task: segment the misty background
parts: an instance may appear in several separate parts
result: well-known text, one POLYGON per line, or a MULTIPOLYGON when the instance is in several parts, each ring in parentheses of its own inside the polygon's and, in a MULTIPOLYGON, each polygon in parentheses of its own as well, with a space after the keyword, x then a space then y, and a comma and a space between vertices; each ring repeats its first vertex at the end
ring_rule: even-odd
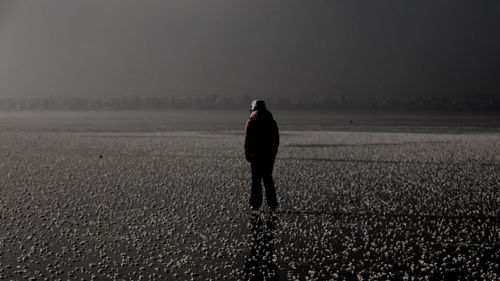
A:
POLYGON ((307 108, 322 109, 485 110, 500 111, 500 2, 494 1, 246 1, 215 0, 211 1, 89 1, 0 1, 0 109, 120 109, 219 108, 248 106, 248 101, 257 97, 269 100, 275 107, 288 109, 307 108))

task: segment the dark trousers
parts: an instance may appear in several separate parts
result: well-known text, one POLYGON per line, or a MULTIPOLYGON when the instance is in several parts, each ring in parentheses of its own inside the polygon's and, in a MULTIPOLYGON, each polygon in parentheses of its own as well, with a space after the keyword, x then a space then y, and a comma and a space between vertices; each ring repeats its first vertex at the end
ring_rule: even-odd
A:
POLYGON ((266 192, 266 197, 268 206, 272 209, 276 208, 278 204, 276 196, 274 181, 272 175, 275 157, 267 157, 265 158, 261 158, 255 159, 251 162, 252 182, 252 186, 250 200, 250 206, 254 209, 259 209, 262 204, 263 197, 262 190, 262 183, 263 181, 266 192))

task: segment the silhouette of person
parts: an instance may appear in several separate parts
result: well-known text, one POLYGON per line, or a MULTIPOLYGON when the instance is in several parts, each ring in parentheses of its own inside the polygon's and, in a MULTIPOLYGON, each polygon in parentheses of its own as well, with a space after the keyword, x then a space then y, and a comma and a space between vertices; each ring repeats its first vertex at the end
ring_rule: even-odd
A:
POLYGON ((271 112, 267 110, 266 106, 263 100, 254 100, 251 104, 250 116, 246 124, 244 147, 246 160, 251 163, 252 183, 251 189, 250 204, 252 210, 257 211, 262 204, 263 199, 261 182, 263 181, 266 193, 267 203, 271 210, 275 210, 278 205, 276 194, 274 181, 272 176, 274 164, 279 144, 279 133, 277 124, 271 112))

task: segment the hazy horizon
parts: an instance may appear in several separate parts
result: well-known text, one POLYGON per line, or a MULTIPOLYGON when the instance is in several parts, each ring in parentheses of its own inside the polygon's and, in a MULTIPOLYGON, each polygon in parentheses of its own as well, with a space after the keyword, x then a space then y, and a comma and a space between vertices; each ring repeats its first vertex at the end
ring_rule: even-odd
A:
POLYGON ((1 1, 0 6, 0 97, 23 97, 82 96, 86 97, 187 95, 246 95, 267 98, 282 96, 300 97, 340 95, 368 97, 373 96, 394 96, 398 97, 492 95, 500 94, 500 36, 500 1, 424 1, 412 2, 390 1, 319 1, 309 2, 287 1, 286 5, 277 1, 70 1, 47 0, 43 1, 1 1))

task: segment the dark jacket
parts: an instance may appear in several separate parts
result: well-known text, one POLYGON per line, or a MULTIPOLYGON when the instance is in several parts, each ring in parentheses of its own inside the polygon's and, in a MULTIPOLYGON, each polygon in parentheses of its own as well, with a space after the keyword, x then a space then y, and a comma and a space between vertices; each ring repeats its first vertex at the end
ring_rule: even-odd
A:
POLYGON ((245 140, 244 147, 247 160, 251 162, 253 159, 266 158, 274 158, 277 154, 279 143, 279 133, 276 121, 275 121, 271 112, 266 109, 260 109, 252 112, 246 124, 245 133, 245 140))

